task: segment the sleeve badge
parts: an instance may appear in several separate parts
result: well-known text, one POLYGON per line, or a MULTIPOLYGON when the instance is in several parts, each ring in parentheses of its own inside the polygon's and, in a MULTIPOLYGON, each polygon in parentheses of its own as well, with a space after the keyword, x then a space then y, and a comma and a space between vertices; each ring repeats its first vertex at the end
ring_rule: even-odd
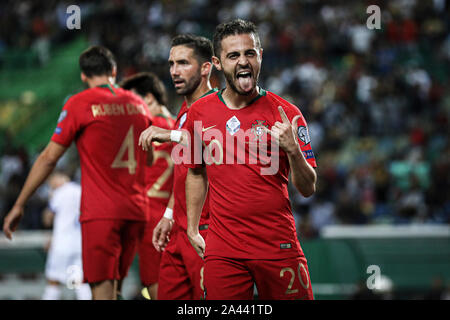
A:
POLYGON ((299 139, 306 145, 310 143, 311 141, 310 136, 308 130, 305 126, 299 126, 297 130, 297 134, 299 139))

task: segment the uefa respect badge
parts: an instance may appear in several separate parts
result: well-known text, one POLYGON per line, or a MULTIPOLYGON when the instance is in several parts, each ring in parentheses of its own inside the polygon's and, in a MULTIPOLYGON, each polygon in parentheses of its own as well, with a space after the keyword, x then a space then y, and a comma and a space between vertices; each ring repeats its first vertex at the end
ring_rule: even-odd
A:
POLYGON ((226 124, 226 128, 230 135, 233 135, 239 131, 240 127, 240 122, 236 116, 234 116, 228 120, 226 124))

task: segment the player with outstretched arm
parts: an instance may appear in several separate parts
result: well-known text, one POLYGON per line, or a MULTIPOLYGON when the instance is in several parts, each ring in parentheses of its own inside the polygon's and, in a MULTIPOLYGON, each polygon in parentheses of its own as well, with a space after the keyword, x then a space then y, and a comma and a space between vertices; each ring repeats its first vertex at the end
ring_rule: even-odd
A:
MULTIPOLYGON (((203 270, 204 262, 196 253, 190 244, 186 234, 187 225, 185 183, 187 168, 179 162, 174 164, 174 183, 172 195, 173 199, 169 203, 166 212, 154 230, 153 241, 156 249, 163 251, 160 268, 158 294, 158 299, 167 300, 197 300, 203 298, 203 270)), ((147 129, 141 134, 140 143, 145 150, 150 147, 153 141, 162 142, 172 141, 177 142, 180 146, 186 143, 186 139, 182 132, 185 127, 191 104, 213 92, 209 81, 212 67, 212 42, 206 38, 193 35, 178 35, 172 39, 169 61, 170 73, 176 92, 184 97, 184 101, 178 114, 175 126, 176 130, 169 130, 153 126, 147 129)), ((209 214, 208 200, 200 209, 201 216, 199 229, 203 236, 207 234, 209 214)), ((182 148, 177 155, 182 159, 183 155, 182 148)))

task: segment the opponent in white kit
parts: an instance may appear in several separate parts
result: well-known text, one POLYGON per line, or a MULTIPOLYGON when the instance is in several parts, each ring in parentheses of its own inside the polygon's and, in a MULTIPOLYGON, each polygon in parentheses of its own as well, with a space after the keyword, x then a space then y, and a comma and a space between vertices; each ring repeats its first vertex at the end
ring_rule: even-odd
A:
POLYGON ((42 299, 45 300, 57 300, 61 298, 61 285, 66 286, 70 289, 75 289, 77 300, 91 300, 91 292, 88 284, 82 284, 83 277, 82 268, 81 241, 81 230, 79 220, 80 210, 81 188, 79 184, 70 181, 70 178, 66 174, 59 172, 55 172, 49 178, 48 183, 52 191, 49 203, 49 209, 54 214, 52 239, 47 258, 45 272, 47 283, 42 299))

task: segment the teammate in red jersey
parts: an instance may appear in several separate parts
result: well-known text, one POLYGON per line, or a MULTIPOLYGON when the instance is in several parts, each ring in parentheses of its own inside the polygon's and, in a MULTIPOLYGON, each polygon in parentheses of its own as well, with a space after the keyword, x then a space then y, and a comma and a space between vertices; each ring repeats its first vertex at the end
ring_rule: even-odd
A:
POLYGON ((82 251, 84 279, 91 287, 93 299, 116 299, 116 290, 117 282, 125 277, 132 262, 138 241, 143 234, 148 215, 148 198, 146 194, 146 186, 145 167, 151 159, 151 152, 148 156, 138 145, 138 134, 151 124, 151 115, 143 100, 133 93, 114 86, 116 71, 116 64, 112 53, 104 47, 94 46, 83 52, 79 59, 82 80, 89 88, 71 97, 63 107, 57 126, 50 142, 37 159, 14 206, 5 219, 3 229, 9 239, 23 215, 26 201, 51 173, 59 159, 74 140, 80 157, 82 193, 81 198, 80 218, 82 234, 82 251))
MULTIPOLYGON (((140 242, 138 247, 140 276, 142 284, 148 290, 149 298, 156 301, 157 297, 159 270, 161 256, 161 252, 157 251, 152 242, 153 230, 162 217, 167 206, 172 192, 173 182, 173 162, 171 158, 172 142, 161 143, 153 142, 153 165, 147 169, 149 183, 147 193, 149 199, 150 219, 147 224, 144 236, 140 242)), ((152 125, 168 130, 174 129, 175 121, 166 107, 167 103, 166 89, 160 79, 154 74, 150 72, 143 72, 132 76, 122 81, 121 87, 125 89, 130 90, 141 96, 148 106, 153 117, 153 121, 152 125)))
POLYGON ((192 152, 201 152, 200 161, 190 163, 186 181, 187 212, 188 218, 188 237, 200 256, 205 257, 204 280, 206 299, 252 299, 255 283, 260 299, 313 299, 307 263, 298 240, 287 190, 289 173, 295 187, 306 197, 314 194, 316 178, 316 162, 312 151, 306 122, 298 108, 280 97, 257 86, 262 60, 262 50, 256 28, 253 23, 238 19, 218 26, 215 30, 213 63, 217 69, 225 73, 226 88, 194 103, 191 107, 186 126, 190 134, 192 152), (210 224, 206 244, 197 228, 202 206, 209 181, 210 224))
MULTIPOLYGON (((186 206, 185 183, 187 168, 181 164, 174 164, 173 210, 170 202, 166 212, 154 231, 153 241, 156 249, 163 251, 160 268, 158 294, 158 299, 169 300, 184 300, 201 299, 203 295, 203 261, 196 253, 190 244, 186 234, 187 219, 186 214, 186 206), (170 232, 170 241, 167 240, 170 232), (173 214, 174 224, 172 219, 173 214)), ((180 130, 184 127, 190 105, 195 101, 212 92, 209 80, 212 65, 211 61, 212 55, 212 44, 208 39, 191 35, 178 35, 172 41, 169 62, 171 75, 177 94, 184 96, 184 101, 178 114, 175 126, 177 130, 167 130, 152 126, 142 133, 140 139, 140 144, 146 149, 151 146, 152 141, 162 142, 167 141, 175 141, 183 144, 183 137, 180 130)), ((200 231, 205 237, 208 226, 208 206, 205 202, 201 216, 200 231)))

